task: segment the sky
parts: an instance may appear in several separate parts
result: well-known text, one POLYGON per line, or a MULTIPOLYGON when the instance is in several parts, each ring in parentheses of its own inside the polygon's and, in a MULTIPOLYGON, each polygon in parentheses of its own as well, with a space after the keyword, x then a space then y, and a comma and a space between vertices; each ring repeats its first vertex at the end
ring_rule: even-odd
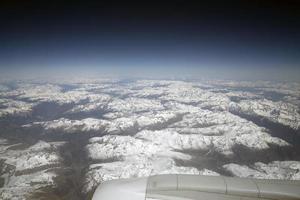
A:
POLYGON ((257 0, 239 1, 211 1, 203 3, 193 3, 186 1, 148 1, 130 2, 126 1, 106 3, 99 1, 47 1, 31 1, 5 0, 0 2, 0 70, 3 74, 9 71, 23 73, 30 73, 52 71, 66 74, 75 72, 116 76, 161 77, 176 77, 240 79, 267 79, 300 80, 300 1, 257 0))

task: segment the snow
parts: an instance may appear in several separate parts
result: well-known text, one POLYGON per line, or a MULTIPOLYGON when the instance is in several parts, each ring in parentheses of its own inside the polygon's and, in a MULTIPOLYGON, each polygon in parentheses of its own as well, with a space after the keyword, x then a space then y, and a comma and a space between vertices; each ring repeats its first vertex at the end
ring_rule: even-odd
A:
POLYGON ((166 157, 155 156, 149 157, 141 155, 142 156, 132 156, 128 158, 124 161, 119 161, 106 163, 96 164, 91 165, 86 175, 85 186, 83 190, 85 192, 91 191, 95 186, 104 181, 122 178, 144 177, 158 174, 192 174, 215 175, 219 174, 210 170, 204 169, 200 171, 195 168, 191 167, 178 167, 173 159, 166 157))
POLYGON ((111 96, 106 94, 88 94, 87 97, 88 103, 82 105, 82 104, 77 105, 75 106, 70 110, 66 113, 74 113, 89 112, 101 110, 106 110, 107 108, 108 103, 111 101, 111 96))
POLYGON ((257 133, 257 138, 251 139, 253 134, 249 134, 238 136, 235 134, 229 137, 228 135, 223 137, 209 136, 198 134, 181 134, 171 129, 165 129, 156 131, 146 130, 140 131, 134 136, 106 135, 102 137, 95 137, 90 139, 86 148, 89 158, 95 162, 100 163, 91 166, 87 173, 86 190, 89 191, 94 185, 106 180, 122 178, 148 176, 152 174, 167 173, 184 173, 199 174, 204 173, 192 167, 180 167, 175 164, 175 159, 189 160, 192 159, 190 155, 183 153, 186 150, 203 150, 214 149, 226 155, 233 153, 232 149, 235 145, 240 143, 250 148, 259 149, 269 148, 268 144, 271 143, 279 145, 289 145, 280 139, 275 139, 266 133, 257 133))
POLYGON ((243 177, 247 177, 265 179, 279 179, 296 180, 300 180, 300 161, 275 161, 266 164, 261 162, 256 162, 253 166, 249 167, 244 165, 240 165, 233 163, 224 165, 223 168, 234 175, 234 176, 243 177))
POLYGON ((32 110, 32 108, 35 104, 16 100, 6 99, 1 99, 0 101, 0 117, 11 116, 27 116, 31 114, 32 110), (3 108, 1 108, 2 105, 3 108))
POLYGON ((2 148, 2 151, 0 153, 1 161, 3 162, 1 171, 1 178, 4 178, 4 185, 0 189, 0 199, 24 199, 25 196, 29 197, 33 193, 39 189, 48 186, 54 186, 54 178, 58 175, 51 170, 52 168, 60 166, 61 161, 61 157, 58 155, 57 148, 65 143, 59 142, 48 143, 43 141, 39 141, 33 145, 32 145, 25 149, 19 149, 18 146, 19 144, 12 145, 7 143, 0 143, 1 146, 14 147, 16 148, 2 148))
POLYGON ((113 99, 110 103, 109 101, 108 108, 109 110, 117 112, 133 113, 140 112, 145 112, 151 110, 163 110, 164 108, 160 101, 158 100, 148 99, 140 98, 136 98, 130 97, 132 98, 121 99, 117 99, 119 98, 113 99))
POLYGON ((226 110, 230 101, 228 97, 226 95, 222 94, 216 94, 212 92, 195 87, 192 83, 181 82, 177 82, 167 86, 167 88, 166 95, 160 97, 161 100, 170 101, 174 100, 179 103, 182 103, 192 105, 196 105, 194 104, 200 105, 198 106, 202 108, 206 108, 208 107, 213 110, 226 110))
POLYGON ((53 166, 59 165, 59 164, 61 160, 60 156, 58 155, 57 148, 62 144, 58 144, 56 143, 52 144, 42 141, 40 141, 24 150, 20 149, 20 150, 5 149, 7 150, 1 152, 1 159, 3 159, 5 163, 5 164, 10 165, 15 167, 15 171, 19 173, 28 172, 29 170, 33 170, 38 169, 42 167, 53 166))
MULTIPOLYGON (((181 167, 176 165, 175 159, 191 159, 190 156, 179 152, 173 151, 174 144, 167 144, 159 143, 162 141, 152 141, 144 138, 140 138, 141 134, 137 134, 137 137, 127 136, 107 135, 102 137, 95 137, 90 139, 86 148, 89 158, 95 162, 100 163, 91 165, 86 175, 86 181, 85 191, 89 191, 96 185, 103 181, 115 179, 119 178, 140 177, 158 174, 180 173, 193 174, 212 174, 216 175, 218 174, 207 169, 200 171, 193 167, 181 167)), ((146 134, 151 132, 149 131, 141 131, 146 134)))
POLYGON ((44 171, 41 171, 29 174, 17 176, 11 176, 9 181, 8 184, 1 188, 0 189, 0 199, 7 200, 23 200, 25 196, 26 197, 30 197, 30 195, 42 188, 48 186, 54 186, 54 179, 57 175, 54 173, 46 170, 42 170, 44 171))
POLYGON ((90 144, 86 145, 88 155, 91 159, 98 160, 123 159, 126 156, 142 154, 151 157, 151 155, 155 154, 159 152, 166 153, 159 145, 129 136, 121 136, 108 135, 98 138, 90 138, 90 144))
POLYGON ((258 132, 246 134, 241 134, 238 132, 232 131, 228 133, 221 136, 210 136, 198 134, 179 134, 178 132, 170 130, 150 131, 145 130, 138 133, 136 137, 146 140, 151 141, 162 146, 167 147, 171 149, 184 151, 185 150, 206 150, 213 149, 218 152, 227 155, 233 154, 232 150, 236 144, 242 145, 251 149, 257 150, 268 149, 270 144, 281 146, 288 146, 288 143, 278 138, 272 138, 269 134, 262 132, 258 132))
POLYGON ((30 124, 22 125, 26 128, 35 127, 41 127, 47 131, 62 131, 66 133, 84 132, 95 131, 100 133, 115 134, 134 134, 140 130, 147 129, 158 129, 162 128, 166 126, 170 123, 174 122, 180 119, 182 114, 178 112, 166 111, 157 111, 153 112, 148 112, 141 115, 133 115, 129 117, 118 117, 110 120, 91 118, 87 118, 80 120, 71 120, 66 118, 62 118, 50 121, 40 122, 34 122, 30 124))
MULTIPOLYGON (((18 96, 19 99, 26 99, 35 102, 55 102, 59 104, 65 104, 74 102, 78 102, 84 99, 86 99, 89 93, 85 91, 75 91, 77 90, 72 91, 62 92, 62 88, 60 86, 53 84, 26 84, 24 85, 20 85, 20 87, 12 92, 11 93, 18 96)), ((8 95, 10 94, 9 92, 8 95)))
MULTIPOLYGON (((89 192, 102 181, 121 178, 139 177, 157 174, 176 173, 218 175, 209 169, 198 169, 192 166, 178 166, 177 160, 190 162, 193 157, 189 152, 214 152, 227 159, 233 158, 235 147, 241 146, 253 151, 265 150, 275 146, 279 148, 286 147, 294 148, 284 140, 273 136, 271 132, 264 127, 242 118, 242 114, 252 117, 260 117, 299 131, 300 114, 299 110, 300 102, 299 84, 295 83, 251 82, 242 82, 225 80, 199 81, 157 80, 141 80, 127 81, 104 79, 81 79, 77 78, 68 80, 18 81, 13 89, 0 85, 0 115, 1 119, 18 116, 32 116, 19 130, 24 131, 39 131, 43 133, 69 134, 70 138, 75 133, 85 134, 85 138, 90 136, 90 132, 94 133, 81 150, 86 151, 89 161, 82 172, 84 180, 84 192, 89 192), (64 110, 56 116, 40 118, 33 116, 35 107, 46 102, 54 102, 64 110), (273 99, 264 94, 268 92, 279 94, 279 98, 273 99)), ((58 147, 63 144, 40 141, 23 149, 23 143, 11 144, 8 140, 0 139, 0 156, 6 166, 11 166, 12 170, 5 171, 5 184, 0 193, 10 200, 16 195, 12 191, 20 191, 20 197, 43 186, 50 186, 54 185, 53 178, 57 175, 49 169, 56 167, 61 168, 62 159, 59 155, 58 147), (37 183, 36 187, 27 187, 32 183, 37 183), (17 189, 18 184, 24 186, 24 192, 21 187, 17 189)), ((222 167, 235 176, 245 177, 299 179, 299 161, 274 161, 270 163, 258 162, 253 164, 241 165, 237 163, 230 163, 222 167)), ((50 134, 46 134, 42 137, 56 138, 50 134)))
POLYGON ((66 133, 73 133, 81 131, 85 132, 92 131, 104 131, 108 125, 110 123, 108 122, 109 121, 92 118, 88 118, 81 120, 72 120, 64 118, 61 118, 56 120, 43 122, 35 122, 31 124, 27 124, 22 126, 26 128, 35 127, 41 127, 45 129, 47 131, 62 131, 66 133))
POLYGON ((206 146, 213 148, 221 153, 226 154, 232 154, 232 148, 236 145, 242 145, 249 148, 258 150, 265 149, 269 148, 269 144, 272 144, 280 146, 288 146, 288 143, 278 138, 271 136, 264 128, 260 127, 255 124, 230 113, 226 112, 214 112, 206 110, 201 110, 196 113, 188 114, 183 117, 182 121, 173 124, 169 127, 184 135, 178 136, 178 138, 184 138, 191 137, 193 141, 200 141, 206 139, 206 141, 210 140, 212 142, 206 146))
POLYGON ((285 125, 297 130, 300 128, 300 115, 298 111, 299 108, 295 105, 288 103, 280 101, 279 102, 275 102, 268 100, 264 99, 262 100, 243 100, 238 103, 231 103, 230 105, 230 109, 231 111, 245 114, 263 117, 268 119, 271 121, 285 125))

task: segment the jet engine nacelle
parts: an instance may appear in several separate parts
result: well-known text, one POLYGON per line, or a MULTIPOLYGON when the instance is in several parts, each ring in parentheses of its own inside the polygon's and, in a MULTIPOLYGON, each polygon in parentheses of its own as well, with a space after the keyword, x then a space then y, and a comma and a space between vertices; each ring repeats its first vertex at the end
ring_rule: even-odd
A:
POLYGON ((242 200, 293 200, 300 199, 300 181, 276 180, 269 180, 257 179, 214 176, 190 175, 157 175, 146 178, 124 179, 108 181, 101 184, 94 193, 93 200, 242 200))

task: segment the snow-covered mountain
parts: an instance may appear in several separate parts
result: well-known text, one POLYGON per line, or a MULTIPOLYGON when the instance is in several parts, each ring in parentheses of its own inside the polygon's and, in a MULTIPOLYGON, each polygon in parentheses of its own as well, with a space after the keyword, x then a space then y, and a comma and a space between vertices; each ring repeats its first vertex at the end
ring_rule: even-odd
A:
POLYGON ((102 79, 79 79, 77 80, 59 80, 47 81, 37 80, 17 81, 11 86, 12 80, 0 82, 0 192, 1 199, 16 199, 49 197, 81 199, 77 196, 88 196, 102 181, 121 178, 138 177, 157 174, 174 173, 217 175, 229 175, 245 177, 290 179, 299 179, 300 119, 300 83, 246 82, 216 80, 208 81, 154 80, 139 80, 129 81, 102 79))

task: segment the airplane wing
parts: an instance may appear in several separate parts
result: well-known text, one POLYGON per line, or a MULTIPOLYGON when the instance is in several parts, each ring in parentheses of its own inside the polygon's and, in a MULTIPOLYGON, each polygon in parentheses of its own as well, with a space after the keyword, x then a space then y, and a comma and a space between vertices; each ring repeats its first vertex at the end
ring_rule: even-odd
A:
POLYGON ((300 200, 300 181, 276 180, 269 180, 257 179, 214 176, 190 175, 157 175, 146 178, 124 179, 109 181, 105 182, 98 187, 95 192, 92 200, 296 200, 300 200))

